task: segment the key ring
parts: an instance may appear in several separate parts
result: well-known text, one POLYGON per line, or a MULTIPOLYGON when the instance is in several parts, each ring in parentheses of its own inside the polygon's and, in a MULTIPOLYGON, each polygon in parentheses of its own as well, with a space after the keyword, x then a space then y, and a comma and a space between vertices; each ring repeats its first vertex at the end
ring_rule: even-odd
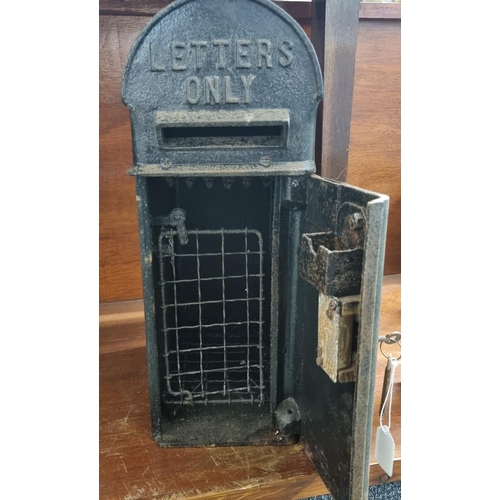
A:
MULTIPOLYGON (((383 351, 383 344, 397 344, 401 351, 401 342, 400 344, 401 337, 401 333, 399 332, 393 332, 389 334, 388 334, 384 337, 385 336, 380 336, 378 340, 379 340, 380 346, 380 351, 385 358, 389 360, 389 356, 383 351)), ((398 362, 401 358, 401 353, 400 355, 397 359, 398 362)))

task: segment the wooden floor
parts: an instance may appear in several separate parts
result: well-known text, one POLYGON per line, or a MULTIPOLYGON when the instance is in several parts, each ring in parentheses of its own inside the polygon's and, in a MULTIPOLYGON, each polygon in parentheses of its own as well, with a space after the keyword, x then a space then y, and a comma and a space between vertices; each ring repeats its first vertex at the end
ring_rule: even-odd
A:
MULTIPOLYGON (((100 314, 100 500, 127 500, 152 498, 164 500, 181 500, 193 498, 210 499, 261 499, 290 500, 328 493, 324 485, 300 445, 279 447, 238 447, 161 449, 152 440, 150 431, 143 310, 141 301, 101 304, 100 314)), ((400 329, 400 275, 385 276, 383 288, 380 335, 400 329)), ((396 442, 396 460, 391 481, 401 479, 401 448, 400 444, 401 416, 400 404, 401 398, 400 367, 395 386, 391 430, 396 442)), ((379 424, 378 414, 385 360, 379 352, 373 431, 379 424)), ((388 481, 387 477, 374 458, 374 440, 373 436, 370 475, 370 484, 388 481)))

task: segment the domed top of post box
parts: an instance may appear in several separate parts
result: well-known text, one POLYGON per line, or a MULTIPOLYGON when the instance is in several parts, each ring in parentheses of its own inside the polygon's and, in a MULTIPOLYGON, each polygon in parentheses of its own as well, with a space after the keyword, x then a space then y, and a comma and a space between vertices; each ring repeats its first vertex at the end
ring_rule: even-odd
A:
POLYGON ((131 113, 134 157, 133 175, 168 176, 300 175, 314 172, 314 141, 317 106, 323 95, 323 84, 319 64, 311 43, 301 28, 288 14, 268 0, 178 0, 157 14, 145 27, 132 47, 125 70, 122 85, 122 98, 131 113))

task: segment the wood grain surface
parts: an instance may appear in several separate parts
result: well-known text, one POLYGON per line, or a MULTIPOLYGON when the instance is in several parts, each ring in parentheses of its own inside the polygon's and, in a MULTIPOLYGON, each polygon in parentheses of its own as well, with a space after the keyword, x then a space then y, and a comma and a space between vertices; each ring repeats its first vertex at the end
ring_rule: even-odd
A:
POLYGON ((381 2, 377 1, 372 3, 366 2, 361 2, 359 15, 360 19, 401 19, 401 3, 391 3, 381 2))
POLYGON ((125 174, 132 165, 132 150, 129 112, 121 101, 121 82, 123 70, 130 48, 138 34, 149 19, 145 17, 109 16, 100 16, 100 80, 99 84, 100 96, 100 247, 100 301, 117 301, 141 298, 142 294, 137 216, 135 198, 135 179, 125 174))
POLYGON ((401 273, 401 74, 401 49, 400 44, 401 22, 397 20, 361 20, 358 35, 354 89, 347 182, 353 185, 389 195, 390 202, 384 274, 401 273))
MULTIPOLYGON (((157 13, 162 9, 173 2, 175 0, 99 0, 99 13, 102 15, 130 15, 147 16, 151 17, 157 13)), ((310 21, 311 15, 311 2, 303 1, 274 1, 274 3, 279 6, 298 21, 305 20, 310 21)))
MULTIPOLYGON (((162 500, 201 499, 263 499, 290 500, 328 493, 300 445, 277 447, 221 447, 160 449, 151 438, 147 384, 144 321, 141 300, 121 303, 101 304, 100 316, 100 500, 135 500, 155 497, 162 500)), ((385 334, 400 329, 400 276, 385 276, 383 289, 380 333, 385 334)), ((395 387, 391 430, 396 442, 396 459, 392 481, 401 479, 400 409, 401 387, 399 382, 395 387)), ((375 461, 372 450, 370 474, 370 485, 389 480, 375 461)), ((380 396, 385 358, 378 356, 376 402, 380 396)), ((379 424, 375 417, 373 429, 379 424)), ((378 415, 378 404, 374 413, 378 415)))
MULTIPOLYGON (((108 302, 141 299, 142 291, 134 178, 125 175, 132 164, 132 149, 128 111, 121 101, 121 82, 123 70, 131 45, 151 16, 168 3, 162 0, 134 1, 100 0, 99 69, 100 135, 100 302, 108 302)), ((399 110, 400 94, 399 86, 400 64, 399 58, 400 24, 398 20, 370 20, 362 19, 359 26, 357 47, 349 161, 347 182, 387 194, 391 200, 385 274, 400 273, 400 114, 399 110)), ((307 2, 283 2, 286 8, 299 22, 310 37, 311 34, 311 4, 307 2)))
POLYGON ((323 113, 322 122, 322 147, 320 167, 321 176, 346 183, 348 166, 349 144, 354 78, 357 37, 359 22, 359 0, 331 0, 326 3, 325 16, 323 69, 324 85, 323 113))

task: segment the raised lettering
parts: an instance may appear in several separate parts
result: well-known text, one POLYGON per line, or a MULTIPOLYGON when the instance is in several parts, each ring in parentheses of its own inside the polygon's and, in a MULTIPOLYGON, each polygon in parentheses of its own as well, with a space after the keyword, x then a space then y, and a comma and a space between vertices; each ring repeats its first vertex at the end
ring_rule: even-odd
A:
POLYGON ((224 77, 225 89, 225 101, 227 104, 240 103, 240 99, 239 98, 232 95, 231 88, 231 78, 230 76, 226 76, 224 77))
POLYGON ((270 41, 265 39, 257 39, 258 53, 258 67, 261 68, 262 66, 262 61, 264 58, 267 69, 272 67, 271 52, 271 47, 272 45, 270 41))
POLYGON ((279 45, 278 50, 282 53, 282 57, 281 55, 278 60, 281 66, 285 67, 289 66, 292 62, 293 56, 291 52, 293 47, 293 43, 290 41, 282 41, 279 45))
POLYGON ((201 41, 193 41, 190 43, 191 47, 194 47, 195 61, 195 66, 197 70, 201 69, 202 67, 203 62, 204 58, 201 49, 207 47, 207 42, 201 41))
POLYGON ((159 65, 156 61, 154 46, 152 42, 151 41, 149 45, 150 65, 150 71, 155 72, 161 72, 165 71, 165 69, 164 65, 159 65))
POLYGON ((212 104, 211 100, 213 99, 214 103, 220 103, 219 80, 219 76, 214 76, 213 78, 207 77, 204 78, 205 88, 205 104, 212 104))
POLYGON ((196 77, 189 77, 186 81, 186 91, 187 99, 188 103, 193 104, 199 103, 200 95, 200 80, 196 77))
POLYGON ((229 41, 227 40, 218 39, 213 41, 213 45, 217 47, 218 47, 218 52, 217 69, 225 69, 226 67, 226 63, 225 50, 228 45, 229 47, 229 41))
POLYGON ((185 43, 177 42, 171 42, 171 64, 172 70, 177 71, 182 71, 187 69, 186 65, 181 63, 183 62, 185 55, 185 43))
POLYGON ((247 104, 250 102, 250 87, 252 83, 255 78, 255 75, 249 75, 248 77, 242 76, 240 77, 243 85, 244 91, 244 95, 243 102, 247 104))
POLYGON ((251 64, 248 58, 248 47, 251 41, 247 40, 236 40, 236 68, 250 68, 251 64))

